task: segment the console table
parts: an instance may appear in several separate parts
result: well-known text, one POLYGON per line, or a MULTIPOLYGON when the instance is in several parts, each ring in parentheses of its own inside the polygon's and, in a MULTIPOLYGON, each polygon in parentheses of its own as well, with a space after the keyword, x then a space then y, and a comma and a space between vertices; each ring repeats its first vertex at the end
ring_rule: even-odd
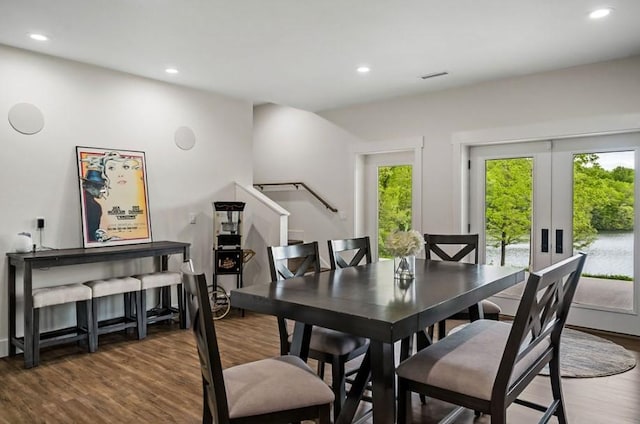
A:
POLYGON ((9 328, 9 356, 16 356, 16 347, 24 350, 24 360, 25 368, 33 368, 33 309, 32 286, 32 269, 92 263, 117 261, 148 257, 158 258, 157 271, 166 271, 168 266, 168 254, 182 254, 184 260, 189 259, 189 243, 166 241, 129 245, 92 248, 55 249, 24 253, 6 253, 9 260, 8 275, 9 328), (24 266, 23 282, 24 304, 24 338, 16 337, 16 266, 24 266))

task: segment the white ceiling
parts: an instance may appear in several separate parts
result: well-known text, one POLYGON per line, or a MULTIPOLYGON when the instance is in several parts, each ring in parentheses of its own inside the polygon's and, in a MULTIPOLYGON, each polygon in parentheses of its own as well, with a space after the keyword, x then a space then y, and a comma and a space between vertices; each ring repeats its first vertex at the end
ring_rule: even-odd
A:
POLYGON ((403 95, 413 94, 490 80, 597 62, 640 54, 640 0, 225 0, 0 0, 0 43, 250 100, 256 103, 271 102, 316 111, 403 95), (609 17, 598 21, 589 20, 588 12, 603 5, 616 9, 609 17), (48 42, 36 42, 26 36, 31 32, 41 32, 51 37, 48 42), (419 76, 444 71, 450 75, 423 81, 419 76), (363 63, 371 67, 370 74, 360 75, 354 70, 363 63), (163 70, 172 65, 181 71, 176 75, 168 75, 163 70))

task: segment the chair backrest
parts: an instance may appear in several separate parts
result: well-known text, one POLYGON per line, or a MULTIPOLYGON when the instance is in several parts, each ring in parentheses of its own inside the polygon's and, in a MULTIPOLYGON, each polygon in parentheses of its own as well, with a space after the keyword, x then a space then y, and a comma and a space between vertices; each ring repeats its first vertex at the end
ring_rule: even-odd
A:
POLYGON ((560 339, 586 258, 585 254, 581 253, 536 272, 530 274, 515 317, 512 326, 493 388, 492 400, 511 402, 548 362, 559 360, 560 339), (522 360, 525 368, 520 375, 511 376, 522 360))
POLYGON ((350 239, 332 240, 328 240, 328 247, 330 260, 332 269, 343 268, 360 265, 360 264, 364 258, 366 264, 370 264, 372 261, 371 257, 370 240, 368 236, 350 239), (353 255, 349 262, 347 262, 341 253, 346 252, 353 255))
POLYGON ((478 234, 454 234, 450 235, 436 234, 424 234, 426 258, 431 260, 431 253, 433 253, 439 258, 446 261, 452 261, 459 262, 469 254, 474 252, 474 264, 478 264, 478 234), (444 245, 456 245, 461 246, 457 252, 451 255, 441 248, 444 245))
MULTIPOLYGON (((270 270, 272 281, 284 280, 303 275, 310 272, 316 273, 320 272, 320 258, 318 248, 318 243, 314 241, 310 243, 275 247, 271 246, 268 247, 268 254, 270 270), (296 265, 294 270, 290 269, 290 261, 296 265)), ((279 332, 280 344, 280 351, 282 355, 289 354, 289 345, 288 341, 289 333, 287 322, 283 317, 277 318, 279 332)))
POLYGON ((272 281, 283 280, 303 275, 310 272, 320 272, 320 258, 318 248, 318 243, 314 241, 310 243, 289 245, 287 246, 268 246, 269 265, 272 281), (295 269, 290 268, 290 263, 296 263, 295 269))
POLYGON ((193 330, 196 340, 202 378, 203 390, 203 396, 205 404, 203 420, 207 419, 207 414, 211 414, 214 418, 213 422, 224 423, 229 423, 229 413, 221 363, 208 293, 205 275, 193 273, 191 264, 186 263, 182 270, 183 274, 183 285, 186 292, 186 300, 193 330))

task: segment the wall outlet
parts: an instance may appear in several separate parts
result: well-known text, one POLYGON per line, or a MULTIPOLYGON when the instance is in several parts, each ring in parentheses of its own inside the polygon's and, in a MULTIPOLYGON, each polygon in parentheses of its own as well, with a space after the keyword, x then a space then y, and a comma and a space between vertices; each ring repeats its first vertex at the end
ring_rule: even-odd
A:
POLYGON ((192 224, 196 224, 196 218, 197 214, 195 213, 189 213, 189 223, 192 224))
POLYGON ((39 229, 44 229, 45 225, 45 218, 43 217, 37 217, 36 220, 36 227, 39 229))

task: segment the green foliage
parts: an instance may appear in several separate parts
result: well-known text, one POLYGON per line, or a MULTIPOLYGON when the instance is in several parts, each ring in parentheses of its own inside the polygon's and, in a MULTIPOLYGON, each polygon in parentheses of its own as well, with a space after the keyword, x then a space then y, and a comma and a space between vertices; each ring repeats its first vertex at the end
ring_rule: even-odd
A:
POLYGON ((379 257, 393 257, 384 247, 384 242, 390 233, 399 230, 410 230, 412 226, 412 168, 409 164, 399 166, 382 166, 378 168, 378 208, 379 212, 378 223, 379 257))
POLYGON ((518 158, 516 159, 508 159, 490 160, 486 162, 486 232, 488 243, 492 243, 496 247, 501 247, 501 266, 505 261, 505 246, 529 239, 531 226, 532 188, 532 160, 528 158, 518 158))

